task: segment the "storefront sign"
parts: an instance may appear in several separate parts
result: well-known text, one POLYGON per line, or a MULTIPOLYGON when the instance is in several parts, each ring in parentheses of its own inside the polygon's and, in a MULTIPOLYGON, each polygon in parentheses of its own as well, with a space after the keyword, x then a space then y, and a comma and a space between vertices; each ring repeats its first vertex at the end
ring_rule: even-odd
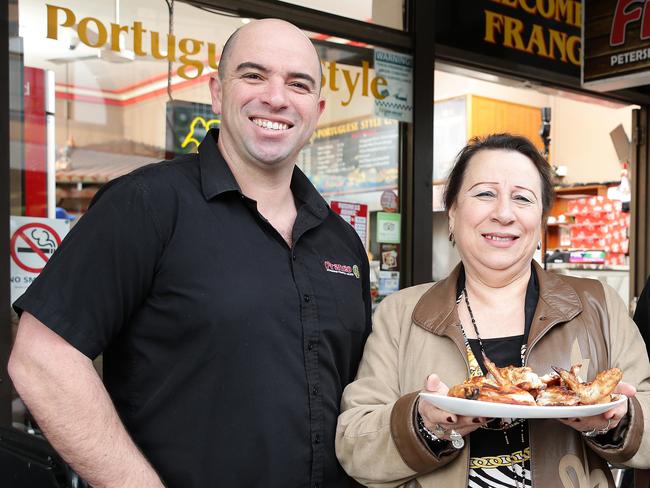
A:
POLYGON ((368 211, 368 205, 364 204, 335 201, 331 201, 330 205, 333 211, 339 215, 354 228, 365 247, 367 244, 368 211))
POLYGON ((650 84, 650 4, 644 0, 590 0, 584 3, 584 26, 583 30, 584 64, 582 72, 582 82, 586 88, 602 91, 614 90, 650 84))
POLYGON ((65 219, 49 219, 43 218, 10 216, 10 264, 11 298, 12 302, 22 295, 27 288, 43 269, 54 252, 58 248, 69 229, 69 222, 65 219))
POLYGON ((580 29, 582 18, 581 2, 576 0, 436 0, 436 43, 442 45, 517 63, 519 71, 522 65, 578 77, 581 61, 581 46, 580 29))
POLYGON ((189 38, 177 38, 173 35, 158 32, 145 25, 140 21, 135 21, 128 25, 106 22, 94 17, 88 17, 78 18, 72 9, 61 6, 47 5, 47 38, 57 40, 64 29, 73 29, 80 42, 91 48, 104 49, 120 54, 131 59, 150 56, 157 59, 180 63, 177 73, 183 78, 190 79, 196 78, 202 74, 206 64, 213 69, 217 69, 219 57, 215 43, 189 38), (133 46, 133 51, 127 51, 121 39, 131 37, 129 44, 133 46), (145 48, 148 44, 151 48, 149 53, 145 48))
POLYGON ((383 243, 398 244, 400 243, 401 229, 401 217, 399 213, 377 212, 377 243, 383 243))
POLYGON ((341 99, 341 106, 348 106, 355 96, 361 96, 366 97, 371 96, 376 100, 382 100, 387 97, 386 88, 388 82, 386 78, 375 71, 373 75, 369 61, 362 61, 360 73, 358 68, 354 69, 337 64, 334 60, 330 62, 322 62, 322 70, 321 87, 327 87, 330 92, 338 92, 342 90, 344 94, 341 99))
MULTIPOLYGON (((100 50, 100 54, 119 55, 122 60, 133 60, 137 58, 150 58, 179 63, 177 75, 186 79, 194 79, 202 75, 207 67, 213 70, 218 69, 221 50, 216 43, 187 37, 178 38, 174 35, 156 31, 142 21, 135 20, 129 24, 118 24, 106 19, 78 16, 73 9, 65 6, 47 4, 47 38, 57 40, 73 34, 83 45, 100 50), (132 46, 132 50, 125 47, 132 46)), ((374 72, 369 61, 361 61, 361 68, 355 67, 351 69, 334 61, 323 61, 321 85, 333 92, 342 92, 341 106, 348 106, 356 96, 371 97, 378 101, 391 97, 391 101, 387 102, 386 109, 391 108, 391 113, 386 115, 404 121, 407 113, 406 104, 411 105, 410 93, 400 84, 407 84, 410 90, 410 67, 406 70, 406 66, 398 67, 403 63, 411 63, 408 56, 382 51, 384 55, 375 56, 375 63, 382 62, 384 69, 391 67, 385 75, 377 73, 376 66, 374 72), (409 99, 397 105, 398 97, 404 98, 408 95, 409 99), (386 76, 392 76, 391 87, 386 76)))
POLYGON ((374 53, 374 66, 376 75, 386 80, 386 85, 381 93, 382 97, 375 97, 375 115, 406 122, 412 122, 412 56, 375 48, 374 53))
POLYGON ((310 179, 318 191, 326 195, 383 190, 397 187, 399 148, 399 135, 397 122, 389 119, 375 118, 366 118, 316 129, 309 144, 299 154, 297 164, 310 179))

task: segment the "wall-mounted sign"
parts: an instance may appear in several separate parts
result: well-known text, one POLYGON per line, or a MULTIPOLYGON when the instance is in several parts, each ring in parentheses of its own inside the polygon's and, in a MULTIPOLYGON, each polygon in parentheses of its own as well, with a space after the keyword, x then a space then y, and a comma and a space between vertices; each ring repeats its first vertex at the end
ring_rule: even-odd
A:
POLYGON ((395 120, 379 118, 365 118, 316 129, 309 144, 299 154, 297 163, 320 192, 326 195, 382 190, 397 187, 398 174, 399 144, 398 124, 395 120))
POLYGON ((606 91, 650 84, 650 4, 644 0, 590 0, 583 3, 584 21, 583 35, 584 61, 582 73, 582 82, 585 87, 599 91, 606 91))
POLYGON ((220 123, 218 116, 213 113, 211 105, 193 102, 179 100, 175 100, 166 104, 166 116, 165 120, 166 128, 166 151, 169 157, 175 155, 196 152, 199 145, 205 136, 208 130, 214 127, 218 128, 220 123))
POLYGON ((339 215, 354 228, 364 245, 367 246, 368 211, 368 205, 364 204, 348 202, 332 201, 331 200, 330 205, 333 211, 339 215))
POLYGON ((379 243, 400 244, 401 228, 401 217, 399 213, 377 212, 377 242, 379 243))
POLYGON ((581 61, 581 25, 582 17, 581 2, 576 0, 435 0, 435 30, 436 44, 441 45, 514 63, 521 74, 521 68, 531 67, 578 78, 581 61))
POLYGON ((375 97, 375 115, 406 122, 412 122, 413 99, 412 94, 412 56, 375 48, 374 53, 374 66, 376 75, 386 80, 386 85, 381 92, 382 98, 375 97))
POLYGON ((10 268, 11 298, 12 302, 18 299, 43 269, 53 254, 60 245, 69 228, 69 221, 65 219, 52 219, 32 217, 10 216, 10 268))

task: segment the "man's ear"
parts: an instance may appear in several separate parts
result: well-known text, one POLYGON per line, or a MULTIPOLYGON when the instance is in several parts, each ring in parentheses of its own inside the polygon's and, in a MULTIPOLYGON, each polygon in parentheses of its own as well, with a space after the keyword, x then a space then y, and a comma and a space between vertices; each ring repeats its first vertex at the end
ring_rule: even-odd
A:
POLYGON ((209 87, 211 95, 212 104, 212 109, 215 114, 221 114, 222 104, 222 88, 223 86, 218 74, 218 71, 210 75, 209 87))

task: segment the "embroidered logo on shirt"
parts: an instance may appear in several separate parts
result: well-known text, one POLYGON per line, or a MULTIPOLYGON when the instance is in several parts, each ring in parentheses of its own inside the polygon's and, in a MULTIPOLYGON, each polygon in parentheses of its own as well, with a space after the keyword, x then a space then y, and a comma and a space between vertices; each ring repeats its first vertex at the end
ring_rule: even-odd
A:
POLYGON ((354 276, 359 279, 360 273, 359 269, 357 265, 350 266, 341 264, 333 263, 329 261, 324 261, 323 263, 326 271, 329 272, 346 275, 347 276, 354 276))

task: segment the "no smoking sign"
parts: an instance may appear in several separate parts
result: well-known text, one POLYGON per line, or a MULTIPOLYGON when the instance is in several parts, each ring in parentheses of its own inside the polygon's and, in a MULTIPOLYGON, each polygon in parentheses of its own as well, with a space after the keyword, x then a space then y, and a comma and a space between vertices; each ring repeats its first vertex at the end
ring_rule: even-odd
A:
POLYGON ((19 297, 44 268, 54 252, 60 245, 63 238, 68 232, 69 226, 67 220, 24 217, 16 217, 12 216, 10 224, 11 283, 12 302, 19 297))

